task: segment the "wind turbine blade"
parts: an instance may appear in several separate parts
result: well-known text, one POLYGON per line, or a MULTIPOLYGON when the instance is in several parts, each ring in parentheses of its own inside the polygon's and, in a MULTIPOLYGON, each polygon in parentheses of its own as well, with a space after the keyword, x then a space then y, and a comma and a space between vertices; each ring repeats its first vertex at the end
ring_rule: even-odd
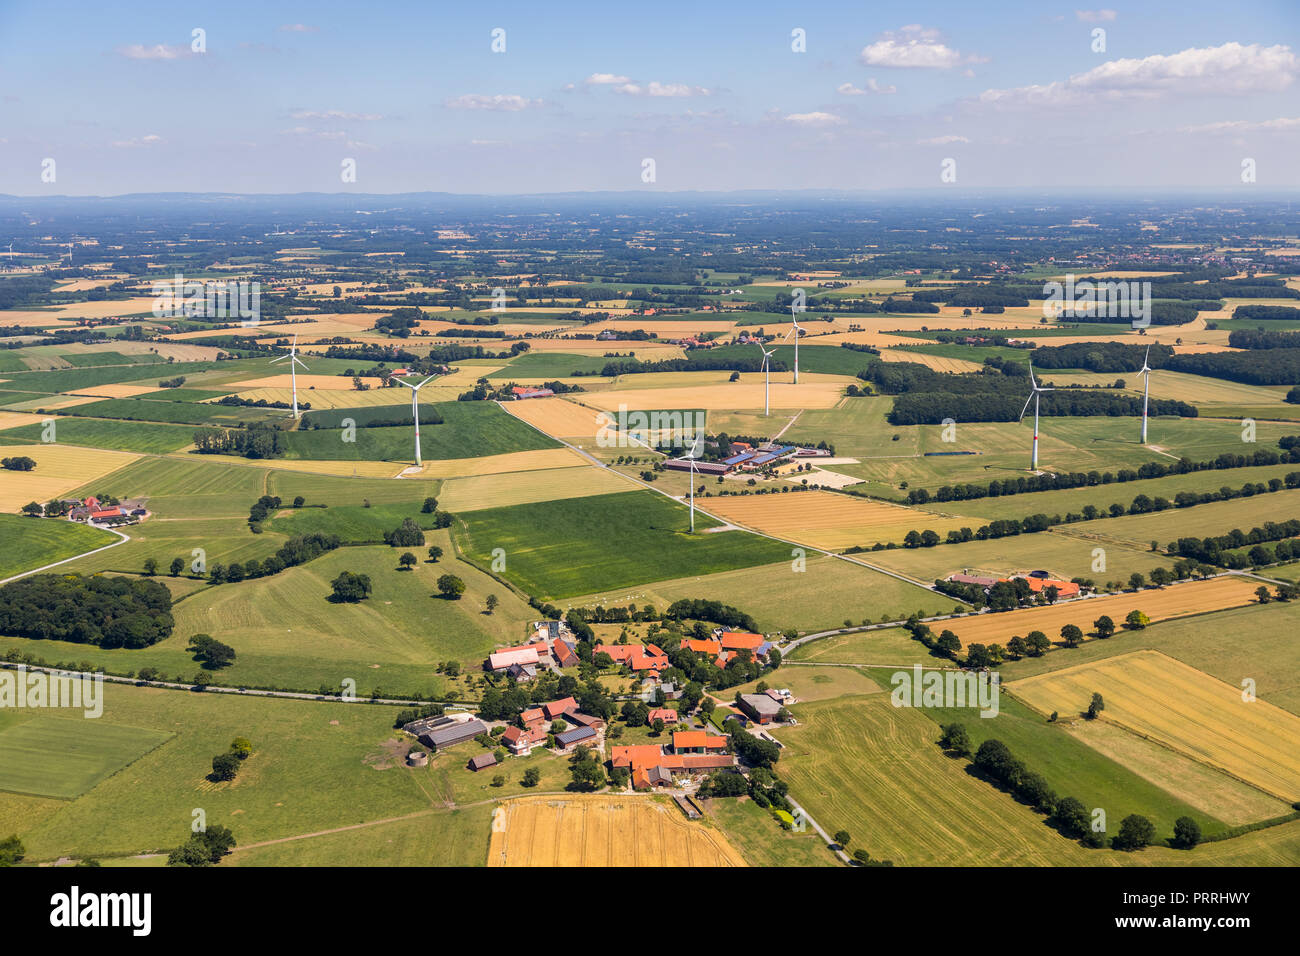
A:
POLYGON ((1023 421, 1024 417, 1027 412, 1028 406, 1035 396, 1036 392, 1031 392, 1031 395, 1028 397, 1024 407, 1018 420, 1023 421))

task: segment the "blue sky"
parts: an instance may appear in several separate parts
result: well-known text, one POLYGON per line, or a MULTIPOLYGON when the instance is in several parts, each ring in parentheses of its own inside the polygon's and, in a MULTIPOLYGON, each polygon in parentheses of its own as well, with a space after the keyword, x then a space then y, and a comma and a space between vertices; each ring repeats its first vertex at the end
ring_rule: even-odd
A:
POLYGON ((1283 0, 1082 5, 1043 3, 573 3, 132 3, 122 10, 101 3, 0 1, 0 192, 28 195, 183 191, 532 192, 582 190, 876 189, 1165 187, 1240 190, 1242 160, 1254 159, 1258 189, 1300 187, 1300 4, 1283 0), (55 159, 56 182, 41 182, 41 162, 55 159), (339 179, 343 160, 356 161, 356 183, 339 179), (791 31, 806 31, 806 53, 792 52, 791 31), (493 29, 505 30, 505 53, 491 51, 493 29), (944 160, 954 161, 956 184, 941 181, 944 160), (206 52, 192 51, 194 29, 205 30, 206 52), (645 158, 655 162, 655 182, 641 181, 645 158), (1095 29, 1105 30, 1105 52, 1092 50, 1095 29))

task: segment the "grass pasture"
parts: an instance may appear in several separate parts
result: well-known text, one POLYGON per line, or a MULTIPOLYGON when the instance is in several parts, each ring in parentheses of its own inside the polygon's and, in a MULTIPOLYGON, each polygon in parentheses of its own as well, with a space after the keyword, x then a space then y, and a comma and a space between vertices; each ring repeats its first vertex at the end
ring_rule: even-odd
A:
POLYGON ((483 567, 491 565, 496 548, 506 552, 506 569, 501 575, 531 595, 550 601, 591 592, 593 584, 601 591, 665 579, 674 573, 704 574, 785 560, 789 553, 788 546, 737 530, 709 533, 718 523, 697 514, 697 534, 690 535, 687 508, 649 490, 485 509, 458 516, 455 539, 464 552, 483 567))
POLYGON ((0 790, 46 797, 73 799, 167 741, 172 736, 169 732, 86 719, 77 710, 69 717, 54 716, 46 712, 10 712, 0 716, 0 790))
POLYGON ((1137 651, 1100 662, 1083 664, 1011 683, 1010 691, 1040 712, 1058 711, 1071 716, 1085 710, 1092 693, 1101 693, 1106 703, 1100 719, 1220 769, 1290 804, 1300 797, 1300 717, 1260 700, 1245 701, 1240 687, 1230 686, 1188 665, 1154 651, 1137 651))
MULTIPOLYGON (((55 419, 54 434, 60 444, 152 454, 164 454, 175 451, 192 443, 194 428, 186 426, 76 417, 55 419)), ((41 442, 46 426, 42 424, 30 424, 0 432, 0 445, 17 444, 29 444, 41 442)))
POLYGON ((117 536, 105 530, 66 520, 32 518, 25 516, 0 514, 0 581, 21 572, 51 564, 120 540, 117 536))
POLYGON ((446 479, 440 499, 440 507, 454 513, 545 501, 607 494, 630 490, 634 486, 611 470, 592 466, 584 466, 521 472, 512 472, 446 479))

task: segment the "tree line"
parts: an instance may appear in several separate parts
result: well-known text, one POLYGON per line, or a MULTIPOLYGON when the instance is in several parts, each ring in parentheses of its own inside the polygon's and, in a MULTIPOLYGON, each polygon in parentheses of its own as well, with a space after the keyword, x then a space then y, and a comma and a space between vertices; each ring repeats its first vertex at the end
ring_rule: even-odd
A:
POLYGON ((171 594, 166 586, 158 582, 125 577, 83 576, 73 573, 34 575, 0 586, 0 633, 27 638, 57 640, 94 645, 107 648, 142 648, 156 643, 172 634, 171 594))

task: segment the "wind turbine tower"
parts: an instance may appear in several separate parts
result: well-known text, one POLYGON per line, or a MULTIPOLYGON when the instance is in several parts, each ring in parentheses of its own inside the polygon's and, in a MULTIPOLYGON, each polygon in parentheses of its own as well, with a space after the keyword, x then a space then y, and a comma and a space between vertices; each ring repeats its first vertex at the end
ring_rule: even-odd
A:
POLYGON ((792 327, 791 331, 787 333, 787 339, 790 335, 794 335, 794 384, 799 384, 799 341, 802 331, 797 321, 797 314, 792 306, 792 327))
POLYGON ((1149 378, 1152 370, 1149 366, 1149 357, 1150 345, 1148 345, 1142 369, 1140 371, 1144 379, 1144 396, 1141 429, 1141 444, 1146 445, 1148 437, 1148 416, 1149 394, 1149 378))
POLYGON ((1039 450, 1039 399, 1042 392, 1053 390, 1053 388, 1038 385, 1032 371, 1032 363, 1030 363, 1029 369, 1032 391, 1019 419, 1023 421, 1030 402, 1034 404, 1035 412, 1033 432, 1031 465, 1033 471, 1038 472, 1039 450))
POLYGON ((432 380, 435 376, 430 375, 417 384, 398 379, 394 379, 412 390, 412 410, 414 426, 414 436, 415 464, 417 468, 422 467, 422 460, 420 440, 420 432, 418 394, 419 389, 432 380))
POLYGON ((302 366, 306 372, 309 368, 298 359, 296 353, 296 342, 297 336, 295 332, 289 355, 272 360, 271 365, 288 360, 291 371, 292 401, 293 405, 293 415, 296 420, 300 417, 296 393, 296 367, 302 366))
POLYGON ((770 358, 774 353, 775 349, 769 351, 763 347, 762 342, 757 342, 758 346, 763 353, 762 370, 765 376, 765 407, 764 416, 770 415, 770 402, 769 398, 770 384, 770 358))

